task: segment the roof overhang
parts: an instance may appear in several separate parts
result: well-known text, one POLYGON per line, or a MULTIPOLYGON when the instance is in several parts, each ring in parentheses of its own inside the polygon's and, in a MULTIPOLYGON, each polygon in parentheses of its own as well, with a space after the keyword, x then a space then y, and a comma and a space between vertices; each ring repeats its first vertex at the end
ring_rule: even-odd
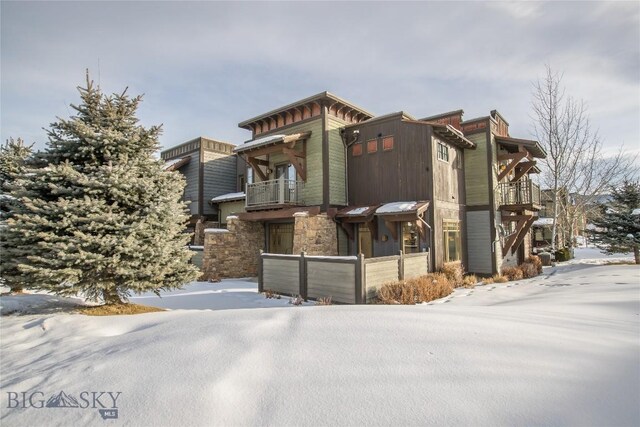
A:
POLYGON ((219 203, 236 201, 245 200, 246 197, 244 192, 236 192, 234 193, 229 193, 218 196, 215 197, 210 200, 211 203, 219 203))
POLYGON ((341 222, 348 223, 355 223, 368 222, 372 220, 376 210, 380 205, 375 205, 371 206, 351 206, 340 210, 336 213, 335 218, 341 222))
POLYGON ((379 216, 386 221, 394 222, 401 221, 412 221, 417 219, 428 209, 430 202, 428 201, 405 201, 403 202, 399 202, 387 203, 382 205, 376 209, 375 215, 379 216))
POLYGON ((307 139, 311 134, 310 130, 307 132, 299 133, 284 135, 286 134, 279 134, 271 135, 249 141, 241 145, 237 146, 233 151, 237 154, 254 154, 259 151, 264 151, 263 149, 270 147, 276 147, 288 144, 290 144, 307 139))
POLYGON ((527 150, 533 157, 542 159, 546 158, 547 154, 546 152, 538 142, 533 140, 528 140, 509 137, 499 136, 495 136, 496 142, 502 145, 507 151, 511 152, 515 152, 519 151, 521 147, 527 150))
POLYGON ((434 133, 439 136, 462 149, 476 149, 476 144, 469 140, 464 136, 462 132, 456 129, 452 126, 447 124, 443 124, 431 122, 430 123, 433 128, 434 133))
POLYGON ((177 170, 190 162, 191 158, 190 156, 186 156, 188 157, 183 157, 179 159, 174 159, 167 162, 163 165, 163 169, 166 171, 173 171, 177 170))

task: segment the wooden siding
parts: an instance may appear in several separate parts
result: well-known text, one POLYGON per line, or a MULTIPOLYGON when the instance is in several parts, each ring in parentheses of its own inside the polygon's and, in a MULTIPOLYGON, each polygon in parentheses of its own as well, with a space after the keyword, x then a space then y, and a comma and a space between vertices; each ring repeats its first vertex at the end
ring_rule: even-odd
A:
POLYGON ((428 259, 425 255, 427 254, 420 254, 419 256, 411 255, 404 255, 404 278, 408 279, 428 274, 429 265, 428 263, 428 259))
MULTIPOLYGON (((434 194, 436 200, 453 203, 465 204, 464 165, 462 150, 434 136, 432 145, 433 149, 433 168, 434 194), (439 142, 448 147, 449 160, 445 161, 437 159, 436 148, 439 142)), ((466 150, 469 152, 474 150, 466 150)))
POLYGON ((375 139, 381 145, 381 140, 387 136, 394 136, 394 146, 392 150, 382 151, 381 147, 374 153, 363 152, 361 156, 353 156, 350 148, 347 156, 348 168, 348 192, 350 205, 367 205, 406 200, 432 200, 430 127, 420 124, 406 123, 397 118, 378 121, 368 124, 364 122, 347 130, 347 141, 352 142, 354 129, 359 129, 358 143, 375 139))
POLYGON ((227 223, 226 218, 230 215, 240 213, 245 211, 245 200, 240 200, 236 201, 225 202, 219 203, 219 221, 222 225, 227 223))
POLYGON ((183 174, 186 180, 186 185, 183 197, 185 201, 190 201, 189 208, 191 215, 198 215, 199 201, 199 168, 200 170, 199 152, 194 152, 187 156, 192 158, 189 163, 179 169, 179 173, 183 174))
POLYGON ((492 258, 493 254, 492 249, 490 215, 490 211, 467 211, 466 216, 466 227, 467 271, 472 273, 489 275, 493 274, 492 267, 492 258))
POLYGON ((346 256, 350 255, 349 250, 349 240, 348 236, 342 227, 338 226, 337 227, 338 249, 338 256, 346 256))
POLYGON ((470 141, 476 143, 477 147, 475 150, 467 150, 464 155, 465 176, 466 196, 466 205, 469 206, 490 204, 489 193, 490 189, 489 184, 489 175, 487 161, 487 144, 485 131, 467 136, 470 141))
POLYGON ((367 302, 375 297, 378 290, 383 284, 395 281, 397 281, 399 277, 399 257, 382 258, 373 258, 365 260, 366 293, 367 302))
POLYGON ((299 269, 300 263, 298 257, 292 257, 289 259, 275 259, 265 258, 263 264, 263 269, 262 274, 265 285, 265 289, 272 290, 276 292, 291 295, 299 295, 299 269))
MULTIPOLYGON (((322 150, 322 124, 323 120, 320 116, 315 119, 288 128, 281 133, 288 134, 293 134, 311 131, 311 136, 301 144, 305 144, 306 156, 307 180, 304 187, 303 196, 306 205, 322 205, 323 187, 322 150)), ((267 177, 269 179, 275 179, 275 166, 278 164, 287 163, 288 159, 283 153, 268 155, 269 167, 274 172, 267 177)), ((254 179, 256 183, 260 181, 258 175, 254 173, 254 179)), ((259 136, 265 138, 268 134, 259 136)))
POLYGON ((236 156, 210 151, 202 151, 204 167, 203 176, 203 192, 204 190, 203 211, 203 215, 211 215, 218 212, 207 202, 214 197, 225 194, 235 192, 237 187, 236 170, 236 156))
POLYGON ((328 114, 326 129, 327 129, 329 149, 329 178, 330 204, 343 206, 347 205, 346 182, 346 166, 345 147, 340 134, 340 129, 348 123, 328 114))
POLYGON ((310 298, 318 298, 331 296, 333 301, 337 302, 355 304, 355 296, 356 263, 334 263, 328 264, 327 262, 315 261, 309 258, 307 261, 307 296, 310 298))

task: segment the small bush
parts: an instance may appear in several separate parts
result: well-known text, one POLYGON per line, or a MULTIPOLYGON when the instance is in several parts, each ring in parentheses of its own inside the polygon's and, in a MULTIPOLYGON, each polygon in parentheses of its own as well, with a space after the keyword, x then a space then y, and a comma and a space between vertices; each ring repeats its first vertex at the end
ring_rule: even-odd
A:
POLYGON ((520 264, 518 268, 522 271, 523 278, 529 278, 537 276, 539 274, 538 271, 537 267, 532 263, 528 262, 523 262, 525 263, 520 264))
POLYGON ((459 262, 450 262, 444 264, 440 272, 445 275, 453 285, 455 287, 461 286, 464 282, 464 278, 463 273, 464 275, 462 264, 459 262))
POLYGON ((326 297, 322 297, 317 299, 315 305, 331 305, 332 297, 330 296, 326 297))
POLYGON ((377 297, 378 302, 385 304, 413 304, 431 301, 449 295, 453 290, 453 283, 442 273, 434 273, 414 278, 385 284, 378 290, 377 297))
POLYGON ((474 288, 475 286, 479 281, 476 275, 472 274, 464 276, 463 280, 462 287, 467 288, 474 288))
POLYGON ((501 272, 502 276, 504 276, 510 281, 520 280, 524 278, 523 272, 520 267, 504 267, 501 272))
POLYGON ((537 272, 537 274, 542 274, 543 270, 543 268, 542 261, 540 257, 536 255, 532 255, 526 259, 525 262, 533 264, 536 268, 537 272))
POLYGON ((508 278, 503 276, 499 274, 496 274, 492 277, 493 283, 505 283, 509 281, 508 278))
POLYGON ((299 295, 294 298, 290 298, 289 303, 290 304, 292 304, 298 306, 303 304, 304 300, 304 299, 299 295))
POLYGON ((571 258, 571 252, 569 248, 561 248, 554 253, 556 262, 560 262, 569 261, 571 258))
POLYGON ((274 292, 276 291, 266 289, 265 291, 264 289, 265 298, 268 299, 281 299, 281 295, 280 295, 274 292))
POLYGON ((490 278, 484 278, 482 281, 482 283, 486 285, 495 283, 493 277, 488 277, 490 278))

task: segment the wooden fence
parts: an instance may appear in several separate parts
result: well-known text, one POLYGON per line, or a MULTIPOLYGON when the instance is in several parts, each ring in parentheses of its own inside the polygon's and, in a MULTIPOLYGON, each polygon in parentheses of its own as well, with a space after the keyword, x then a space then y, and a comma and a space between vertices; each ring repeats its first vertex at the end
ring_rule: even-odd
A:
POLYGON ((261 254, 258 272, 259 291, 269 290, 281 294, 314 299, 330 296, 334 302, 353 304, 360 304, 373 301, 379 288, 385 283, 420 276, 429 273, 429 253, 405 254, 375 258, 365 258, 361 255, 348 257, 307 256, 304 252, 298 255, 261 254))

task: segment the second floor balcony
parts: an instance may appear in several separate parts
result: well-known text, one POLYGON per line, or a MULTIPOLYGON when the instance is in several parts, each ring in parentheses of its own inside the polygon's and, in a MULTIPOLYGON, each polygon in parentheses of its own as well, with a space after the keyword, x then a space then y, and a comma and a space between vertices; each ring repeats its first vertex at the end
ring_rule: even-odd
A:
POLYGON ((283 206, 297 206, 304 205, 304 181, 291 180, 280 178, 281 179, 269 180, 246 185, 246 209, 261 209, 275 208, 283 206))
POLYGON ((498 200, 501 210, 511 210, 513 211, 525 209, 539 211, 541 207, 540 196, 540 187, 528 179, 511 182, 500 183, 498 188, 499 192, 498 200))

